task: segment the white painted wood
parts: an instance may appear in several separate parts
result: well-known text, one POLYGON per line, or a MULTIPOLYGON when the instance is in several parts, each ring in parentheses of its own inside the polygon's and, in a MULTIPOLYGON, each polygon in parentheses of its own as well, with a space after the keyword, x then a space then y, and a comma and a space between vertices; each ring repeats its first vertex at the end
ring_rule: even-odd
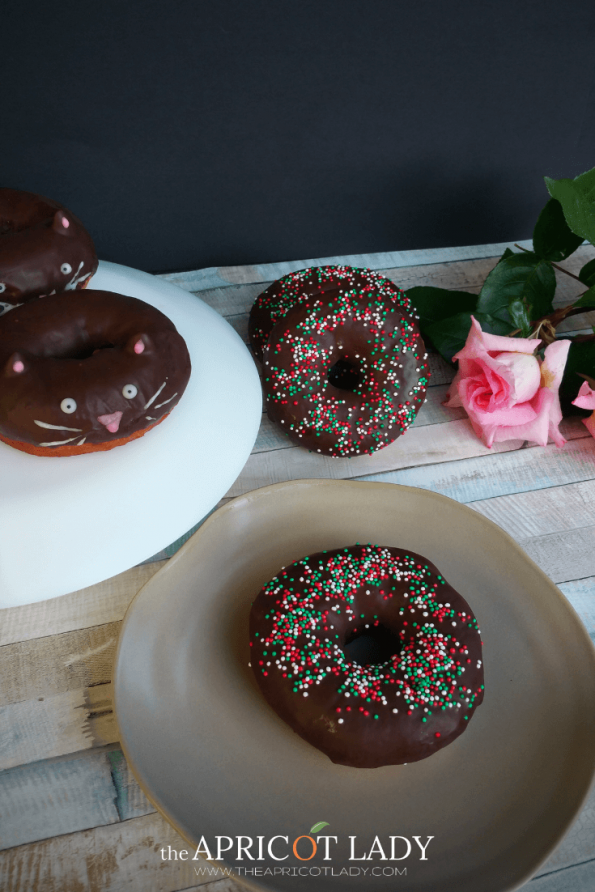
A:
POLYGON ((183 892, 196 892, 199 888, 205 892, 232 892, 246 892, 246 886, 242 885, 230 879, 222 879, 201 887, 193 887, 193 889, 185 890, 183 892))
POLYGON ((176 892, 196 887, 215 880, 217 876, 197 876, 195 870, 202 862, 182 861, 163 861, 159 850, 170 847, 177 852, 191 848, 159 814, 154 814, 20 846, 0 854, 0 889, 10 892, 176 892))
POLYGON ((495 522, 518 541, 583 528, 589 528, 595 525, 595 479, 582 482, 522 493, 503 496, 473 503, 473 509, 495 522))
POLYGON ((108 750, 106 756, 109 762, 114 786, 117 792, 115 802, 118 813, 121 820, 127 820, 154 812, 155 810, 137 783, 120 748, 116 747, 108 750))
POLYGON ((538 876, 548 874, 571 866, 580 862, 595 859, 595 787, 591 792, 580 814, 560 844, 536 874, 538 876))
POLYGON ((521 888, 526 892, 592 892, 595 888, 595 861, 590 861, 576 866, 535 879, 521 888))
MULTIPOLYGON (((218 267, 179 273, 165 273, 159 277, 190 291, 199 291, 227 284, 263 283, 270 282, 288 273, 310 266, 337 264, 363 267, 376 270, 381 272, 386 269, 452 263, 480 258, 499 258, 507 247, 512 250, 516 247, 514 242, 446 248, 424 249, 369 254, 347 255, 280 262, 267 264, 223 267, 218 267)), ((529 239, 517 244, 531 251, 532 243, 529 239)))
POLYGON ((95 752, 50 762, 44 762, 0 772, 0 850, 10 847, 97 826, 116 823, 120 819, 114 800, 111 770, 106 754, 95 752))
POLYGON ((559 587, 583 621, 591 637, 595 644, 595 576, 562 583, 559 587))
MULTIPOLYGON (((484 446, 474 433, 468 418, 422 427, 413 426, 393 443, 372 455, 358 456, 351 459, 327 457, 308 452, 297 446, 268 453, 252 454, 238 478, 225 497, 233 497, 268 484, 295 479, 318 478, 347 479, 366 476, 403 468, 416 467, 516 450, 523 445, 523 441, 513 440, 495 444, 491 450, 484 446)), ((568 438, 574 433, 579 439, 585 436, 585 428, 577 418, 565 419, 563 430, 568 438)))
MULTIPOLYGON (((484 255, 475 259, 461 259, 433 262, 427 253, 428 262, 403 266, 373 267, 404 290, 416 286, 430 285, 451 290, 462 290, 478 294, 487 276, 503 252, 503 246, 502 251, 488 256, 484 255)), ((204 280, 191 273, 167 274, 159 277, 194 293, 225 317, 247 314, 256 298, 277 276, 258 282, 237 283, 220 281, 215 287, 199 287, 204 280)), ((560 306, 571 302, 586 289, 578 282, 560 272, 556 272, 557 285, 555 305, 560 306)), ((595 247, 585 244, 565 261, 559 265, 576 275, 584 264, 595 257, 595 247)))
POLYGON ((76 631, 26 641, 0 647, 0 676, 2 683, 0 690, 0 706, 54 695, 93 686, 105 684, 111 681, 113 659, 121 622, 116 622, 76 631))
POLYGON ((124 572, 105 581, 81 590, 42 602, 0 610, 0 646, 13 643, 121 620, 135 594, 166 562, 162 561, 158 563, 144 564, 124 572))
POLYGON ((415 467, 364 476, 360 479, 419 487, 437 492, 464 503, 469 503, 498 496, 590 480, 595 477, 595 442, 585 429, 574 425, 571 432, 578 437, 571 440, 561 449, 551 444, 545 447, 527 448, 505 453, 419 467, 415 467))
POLYGON ((0 738, 0 771, 6 769, 115 742, 118 738, 112 703, 112 683, 84 689, 70 691, 49 697, 15 703, 0 709, 0 720, 2 727, 0 738))
POLYGON ((595 525, 562 533, 554 533, 530 539, 520 539, 519 543, 527 553, 556 584, 595 575, 595 525))

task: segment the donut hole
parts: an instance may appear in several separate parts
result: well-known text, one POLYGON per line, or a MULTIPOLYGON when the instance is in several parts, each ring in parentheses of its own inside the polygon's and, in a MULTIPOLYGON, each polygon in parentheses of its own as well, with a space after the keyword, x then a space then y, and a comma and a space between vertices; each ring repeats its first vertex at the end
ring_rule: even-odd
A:
POLYGON ((64 358, 79 360, 86 360, 98 352, 107 349, 112 349, 115 345, 108 341, 100 341, 78 347, 73 347, 65 354, 64 358))
POLYGON ((380 625, 356 630, 348 636, 342 648, 345 655, 349 661, 363 666, 367 665, 384 663, 401 652, 402 647, 400 638, 384 626, 380 625))
POLYGON ((362 381, 362 374, 358 365, 349 359, 342 357, 328 370, 327 378, 329 383, 337 389, 354 392, 362 381))

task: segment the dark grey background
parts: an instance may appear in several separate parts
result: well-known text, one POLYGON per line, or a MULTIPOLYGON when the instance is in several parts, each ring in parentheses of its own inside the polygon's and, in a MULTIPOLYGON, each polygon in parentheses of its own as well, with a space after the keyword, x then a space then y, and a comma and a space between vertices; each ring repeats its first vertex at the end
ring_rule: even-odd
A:
POLYGON ((4 3, 0 21, 0 184, 42 193, 62 201, 83 219, 95 240, 100 257, 154 271, 377 251, 482 243, 530 237, 537 214, 547 198, 542 176, 573 176, 595 165, 595 2, 438 0, 242 0, 147 2, 25 2, 4 3))

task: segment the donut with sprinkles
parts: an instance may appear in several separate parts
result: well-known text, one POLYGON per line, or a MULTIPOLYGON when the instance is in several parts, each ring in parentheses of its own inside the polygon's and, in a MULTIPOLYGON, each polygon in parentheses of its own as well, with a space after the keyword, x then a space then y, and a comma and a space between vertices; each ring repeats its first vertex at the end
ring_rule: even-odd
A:
POLYGON ((465 599, 453 589, 431 562, 417 554, 393 547, 367 544, 320 552, 290 564, 262 588, 250 612, 250 664, 263 696, 280 717, 298 734, 338 764, 368 768, 419 761, 447 746, 463 733, 484 696, 482 642, 476 618, 465 599))
POLYGON ((336 457, 349 457, 374 452, 392 442, 410 426, 424 400, 429 378, 427 355, 409 301, 393 283, 373 272, 345 267, 311 268, 285 277, 260 296, 252 310, 250 328, 255 354, 262 345, 263 375, 267 413, 295 443, 315 452, 336 457))
POLYGON ((274 325, 282 319, 290 308, 300 302, 327 296, 331 299, 340 289, 362 292, 374 291, 380 298, 394 299, 411 311, 409 303, 401 290, 388 279, 371 270, 339 265, 328 265, 323 267, 312 267, 289 274, 272 283, 267 289, 258 296, 252 307, 249 318, 249 337, 255 356, 261 361, 264 349, 274 325))

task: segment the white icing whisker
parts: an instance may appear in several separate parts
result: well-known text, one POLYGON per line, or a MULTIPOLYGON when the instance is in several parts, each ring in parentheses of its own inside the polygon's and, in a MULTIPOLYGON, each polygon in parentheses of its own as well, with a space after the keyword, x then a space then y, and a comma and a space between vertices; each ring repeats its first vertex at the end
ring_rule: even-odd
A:
POLYGON ((39 444, 39 446, 44 447, 59 446, 73 441, 78 439, 78 437, 72 437, 74 438, 69 438, 59 441, 44 442, 39 444))
POLYGON ((158 404, 156 404, 154 408, 157 409, 165 405, 175 398, 177 395, 177 391, 174 395, 167 400, 158 404))
POLYGON ((81 432, 82 429, 56 425, 37 420, 34 420, 34 423, 39 426, 46 429, 59 430, 77 432, 81 432))
POLYGON ((163 382, 163 383, 157 391, 149 400, 145 405, 144 408, 145 410, 150 407, 155 400, 164 388, 166 385, 166 381, 163 382))
POLYGON ((91 276, 91 272, 80 275, 79 274, 84 265, 84 261, 81 261, 76 272, 72 278, 65 286, 64 290, 75 290, 80 283, 91 276))
POLYGON ((18 304, 11 304, 4 302, 0 302, 0 316, 1 316, 13 309, 19 306, 22 306, 22 303, 18 304))

